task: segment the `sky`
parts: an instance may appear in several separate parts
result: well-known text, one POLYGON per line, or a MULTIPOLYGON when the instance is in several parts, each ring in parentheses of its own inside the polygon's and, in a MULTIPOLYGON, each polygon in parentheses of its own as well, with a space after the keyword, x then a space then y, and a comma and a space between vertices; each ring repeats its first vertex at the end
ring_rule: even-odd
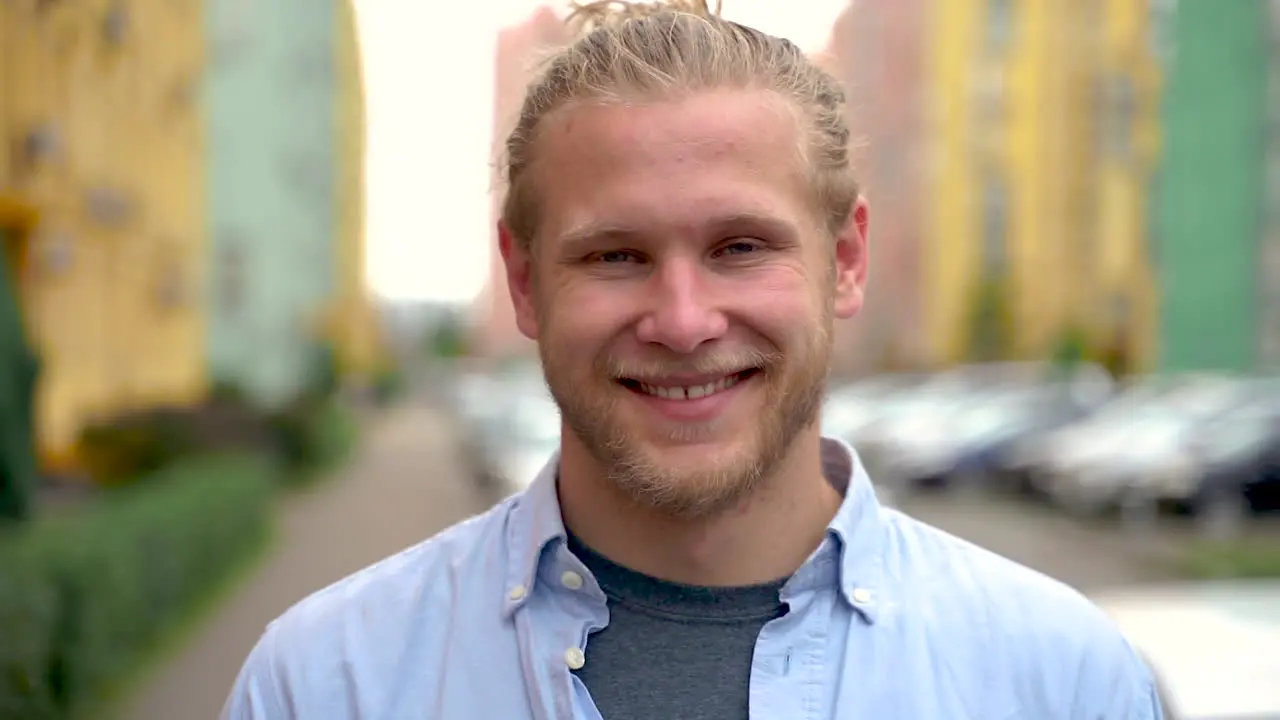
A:
MULTIPOLYGON (((471 301, 488 278, 490 233, 490 175, 492 124, 493 62, 497 31, 525 19, 541 3, 536 0, 491 0, 484 2, 428 3, 421 0, 356 0, 365 78, 367 126, 366 191, 366 229, 369 282, 376 295, 391 300, 471 301)), ((848 0, 802 0, 793 4, 769 0, 722 0, 724 16, 792 40, 806 50, 817 51, 825 45, 831 25, 848 0)))

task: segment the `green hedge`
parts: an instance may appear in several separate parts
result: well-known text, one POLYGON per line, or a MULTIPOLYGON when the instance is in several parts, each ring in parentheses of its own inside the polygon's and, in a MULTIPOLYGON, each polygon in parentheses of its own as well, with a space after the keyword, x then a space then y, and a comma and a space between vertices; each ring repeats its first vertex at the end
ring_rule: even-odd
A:
POLYGON ((148 481, 106 494, 108 498, 67 517, 33 523, 0 535, 0 625, 6 633, 0 648, 0 720, 34 720, 66 718, 95 701, 110 684, 126 676, 146 655, 158 638, 262 542, 270 526, 275 470, 270 462, 260 457, 223 455, 189 459, 170 465, 148 481))
POLYGON ((1238 578, 1280 578, 1280 544, 1275 541, 1253 540, 1243 540, 1232 542, 1203 542, 1195 544, 1180 560, 1180 570, 1188 576, 1199 579, 1238 578))

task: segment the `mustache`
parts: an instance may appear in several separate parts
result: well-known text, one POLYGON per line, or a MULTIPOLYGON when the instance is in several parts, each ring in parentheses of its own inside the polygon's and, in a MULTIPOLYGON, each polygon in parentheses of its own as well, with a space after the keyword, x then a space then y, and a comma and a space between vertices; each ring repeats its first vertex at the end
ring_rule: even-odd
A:
POLYGON ((780 363, 783 358, 782 353, 765 351, 757 349, 743 349, 734 351, 721 351, 690 357, 684 356, 661 359, 628 359, 609 357, 603 359, 598 368, 602 374, 617 379, 654 377, 675 374, 727 375, 751 369, 766 371, 780 363))

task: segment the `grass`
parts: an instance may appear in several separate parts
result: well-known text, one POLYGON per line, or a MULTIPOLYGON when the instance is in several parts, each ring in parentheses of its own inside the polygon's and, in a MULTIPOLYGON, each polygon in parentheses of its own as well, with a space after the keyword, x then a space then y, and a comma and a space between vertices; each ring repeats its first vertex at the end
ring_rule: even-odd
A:
POLYGON ((1194 579, 1273 578, 1280 579, 1280 542, 1274 539, 1250 539, 1227 542, 1216 542, 1204 541, 1195 543, 1176 561, 1179 573, 1194 579))

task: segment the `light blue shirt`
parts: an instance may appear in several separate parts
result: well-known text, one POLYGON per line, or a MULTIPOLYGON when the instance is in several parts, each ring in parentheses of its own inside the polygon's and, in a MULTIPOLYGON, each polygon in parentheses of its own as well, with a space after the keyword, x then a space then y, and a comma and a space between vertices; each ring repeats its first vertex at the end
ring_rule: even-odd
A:
MULTIPOLYGON (((846 497, 822 544, 781 590, 790 612, 766 625, 758 637, 750 678, 751 720, 1160 720, 1152 676, 1107 617, 1076 590, 879 504, 866 473, 850 448, 833 440, 823 440, 828 467, 849 480, 846 497)), ((478 516, 312 595, 271 623, 247 660, 224 709, 223 720, 597 720, 601 717, 571 666, 590 661, 588 634, 608 623, 607 600, 586 568, 567 548, 556 488, 556 456, 526 490, 478 516)), ((680 663, 680 657, 654 657, 654 663, 680 663)))

